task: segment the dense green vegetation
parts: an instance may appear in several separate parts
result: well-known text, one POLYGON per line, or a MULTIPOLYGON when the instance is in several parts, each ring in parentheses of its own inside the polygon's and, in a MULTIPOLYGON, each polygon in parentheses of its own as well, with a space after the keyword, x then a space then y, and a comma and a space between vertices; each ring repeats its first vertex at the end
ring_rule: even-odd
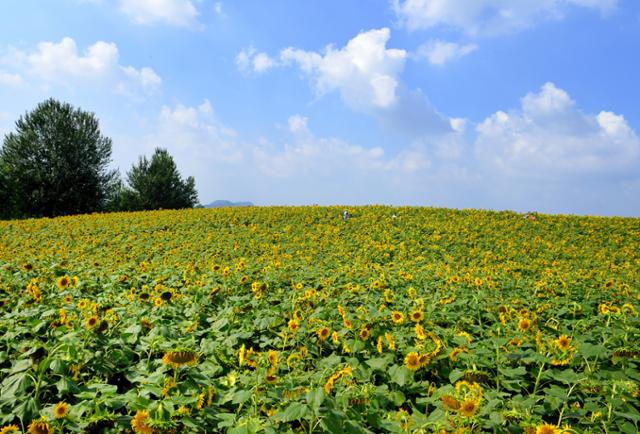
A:
POLYGON ((349 209, 353 217, 343 222, 340 208, 301 208, 243 208, 125 213, 0 222, 0 421, 5 431, 70 432, 258 432, 511 432, 515 433, 598 432, 637 433, 640 427, 639 396, 640 219, 555 216, 416 208, 365 207, 349 209))

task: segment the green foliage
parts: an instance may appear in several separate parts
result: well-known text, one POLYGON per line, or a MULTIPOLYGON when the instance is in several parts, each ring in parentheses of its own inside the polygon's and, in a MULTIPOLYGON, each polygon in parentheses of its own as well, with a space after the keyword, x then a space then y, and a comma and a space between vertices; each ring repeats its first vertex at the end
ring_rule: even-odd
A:
POLYGON ((16 124, 16 131, 5 136, 4 143, 0 155, 0 167, 3 175, 0 181, 0 197, 13 203, 15 207, 11 214, 22 217, 35 216, 53 216, 102 211, 110 194, 117 176, 116 172, 107 170, 111 155, 111 139, 101 134, 98 121, 94 114, 77 109, 69 104, 50 99, 41 103, 32 111, 19 118, 16 124))
POLYGON ((640 219, 536 215, 535 221, 514 213, 367 206, 349 210, 354 217, 343 222, 340 207, 255 207, 83 215, 57 219, 0 222, 0 430, 15 423, 25 433, 29 425, 45 419, 52 432, 157 433, 430 433, 443 431, 466 433, 639 433, 640 421, 640 219), (53 410, 64 402, 69 414, 56 419, 53 410), (418 367, 410 362, 409 355, 420 355, 418 367), (394 321, 393 312, 402 313, 404 321, 394 321))
POLYGON ((198 201, 194 178, 189 176, 186 180, 182 179, 173 159, 165 149, 157 148, 149 161, 146 157, 140 157, 138 164, 133 166, 127 174, 128 187, 121 186, 115 200, 114 208, 121 210, 145 210, 193 208, 198 201))

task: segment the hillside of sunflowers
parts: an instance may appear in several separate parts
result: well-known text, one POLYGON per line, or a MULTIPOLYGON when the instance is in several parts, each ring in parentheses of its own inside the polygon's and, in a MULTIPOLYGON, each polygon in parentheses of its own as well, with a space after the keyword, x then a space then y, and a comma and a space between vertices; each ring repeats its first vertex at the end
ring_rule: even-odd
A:
POLYGON ((350 208, 351 218, 344 220, 338 207, 268 207, 102 214, 0 222, 0 432, 41 434, 71 432, 138 433, 455 433, 638 433, 640 422, 640 219, 536 215, 500 212, 371 206, 350 208))

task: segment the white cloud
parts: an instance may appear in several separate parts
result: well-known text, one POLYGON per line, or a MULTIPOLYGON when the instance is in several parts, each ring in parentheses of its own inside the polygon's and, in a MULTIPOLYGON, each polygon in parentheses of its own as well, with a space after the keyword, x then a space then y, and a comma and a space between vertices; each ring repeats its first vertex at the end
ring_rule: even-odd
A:
POLYGON ((473 52, 478 48, 476 44, 471 44, 461 45, 456 43, 437 40, 432 40, 420 46, 417 50, 416 56, 419 58, 426 58, 432 65, 443 65, 451 61, 459 59, 473 52))
POLYGON ((217 15, 223 15, 223 3, 221 2, 215 2, 214 5, 214 10, 217 15))
POLYGON ((576 108, 575 103, 565 91, 547 82, 538 93, 530 93, 521 99, 521 108, 510 112, 498 111, 477 126, 476 150, 479 159, 491 167, 509 175, 533 177, 559 177, 575 175, 596 174, 623 176, 637 169, 640 158, 640 140, 622 116, 604 110, 596 115, 586 114, 576 108))
POLYGON ((407 54, 405 50, 397 49, 387 49, 386 44, 390 37, 390 29, 384 28, 360 33, 349 41, 343 49, 334 49, 330 44, 322 54, 293 48, 284 49, 281 53, 281 61, 297 64, 311 79, 316 93, 320 95, 336 90, 340 92, 344 101, 353 108, 360 110, 374 108, 388 108, 395 103, 398 84, 398 75, 403 69, 407 54))
POLYGON ((439 25, 456 28, 470 34, 498 34, 517 30, 531 26, 537 21, 548 19, 560 19, 572 7, 582 7, 596 10, 604 14, 608 13, 617 7, 617 0, 465 0, 392 0, 392 6, 401 24, 410 30, 427 29, 439 25))
POLYGON ((263 52, 257 52, 253 47, 249 47, 240 51, 236 57, 236 64, 239 70, 243 72, 247 72, 262 73, 278 65, 276 61, 263 52))
POLYGON ((94 83, 98 82, 108 84, 121 93, 138 98, 140 91, 147 94, 158 89, 162 81, 152 68, 146 67, 137 69, 132 66, 123 66, 119 64, 119 52, 116 44, 102 41, 98 41, 86 49, 83 53, 79 53, 76 43, 72 38, 66 37, 59 42, 44 41, 39 43, 33 51, 27 52, 13 48, 9 50, 7 54, 0 56, 0 63, 13 71, 6 73, 0 72, 0 83, 4 82, 2 77, 8 78, 12 84, 19 84, 26 80, 34 86, 43 86, 54 84, 74 87, 83 82, 94 83))
POLYGON ((198 12, 192 1, 188 0, 120 0, 120 10, 126 15, 135 23, 144 25, 161 24, 184 27, 192 26, 197 23, 198 12))
POLYGON ((14 87, 16 87, 24 83, 23 82, 21 75, 17 74, 8 73, 1 70, 0 71, 0 85, 4 85, 14 87))
POLYGON ((121 67, 122 71, 129 77, 140 85, 143 89, 155 89, 159 87, 162 82, 161 78, 157 75, 153 69, 146 67, 144 67, 138 70, 131 66, 121 67))
POLYGON ((186 106, 179 104, 172 108, 168 106, 163 106, 159 114, 156 131, 147 137, 146 141, 150 147, 158 146, 173 149, 176 155, 188 155, 195 161, 209 162, 216 161, 236 161, 242 158, 242 153, 235 141, 236 133, 233 129, 227 127, 218 120, 209 101, 205 100, 199 106, 195 107, 186 106))
POLYGON ((105 75, 113 71, 118 62, 118 49, 115 43, 110 43, 99 41, 89 47, 82 56, 78 54, 75 41, 71 38, 65 37, 58 43, 45 41, 39 43, 36 51, 25 56, 32 73, 46 80, 55 81, 63 77, 70 76, 92 78, 105 75))
POLYGON ((330 45, 321 52, 308 51, 290 47, 281 51, 280 58, 283 65, 291 64, 297 66, 309 81, 318 98, 333 91, 339 92, 342 99, 352 110, 368 114, 374 117, 383 125, 411 137, 442 134, 452 132, 448 120, 435 110, 424 95, 418 90, 412 91, 403 86, 400 79, 408 53, 404 50, 385 47, 391 35, 388 27, 359 33, 347 43, 345 47, 337 49, 330 45))

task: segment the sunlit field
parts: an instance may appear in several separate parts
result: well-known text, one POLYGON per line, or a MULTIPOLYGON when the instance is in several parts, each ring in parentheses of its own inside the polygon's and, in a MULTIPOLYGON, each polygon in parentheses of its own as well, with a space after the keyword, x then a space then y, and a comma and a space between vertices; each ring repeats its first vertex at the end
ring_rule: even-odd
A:
POLYGON ((122 213, 0 222, 0 433, 125 432, 148 433, 219 432, 241 433, 310 432, 354 433, 389 432, 638 433, 640 424, 640 219, 534 215, 421 208, 350 207, 351 219, 343 220, 341 207, 279 207, 122 213))

